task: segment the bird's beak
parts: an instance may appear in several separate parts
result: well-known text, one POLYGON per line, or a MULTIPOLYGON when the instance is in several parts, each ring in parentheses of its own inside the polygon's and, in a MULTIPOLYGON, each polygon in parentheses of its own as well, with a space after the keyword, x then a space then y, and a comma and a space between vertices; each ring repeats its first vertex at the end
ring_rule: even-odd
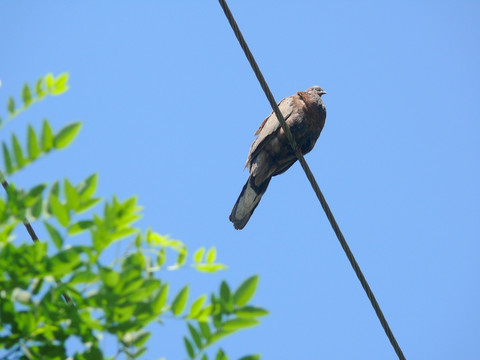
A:
POLYGON ((327 94, 327 92, 323 90, 320 92, 320 96, 321 95, 327 94))

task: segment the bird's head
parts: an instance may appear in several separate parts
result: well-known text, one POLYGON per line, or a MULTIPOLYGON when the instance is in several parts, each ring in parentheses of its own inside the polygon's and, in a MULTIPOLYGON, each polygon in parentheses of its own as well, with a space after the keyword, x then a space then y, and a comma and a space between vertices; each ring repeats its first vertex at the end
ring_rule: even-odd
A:
POLYGON ((314 93, 318 95, 318 96, 322 96, 322 95, 326 94, 326 90, 325 92, 321 87, 317 86, 312 86, 305 91, 308 93, 314 93))

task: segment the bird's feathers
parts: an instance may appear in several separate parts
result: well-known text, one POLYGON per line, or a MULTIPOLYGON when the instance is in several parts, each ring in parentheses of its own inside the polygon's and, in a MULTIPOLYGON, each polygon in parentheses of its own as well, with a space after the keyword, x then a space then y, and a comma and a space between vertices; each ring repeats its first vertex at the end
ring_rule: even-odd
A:
MULTIPOLYGON (((273 136, 274 136, 281 127, 279 120, 278 120, 276 115, 273 111, 267 118, 266 117, 254 135, 258 136, 251 145, 249 153, 247 160, 246 167, 250 167, 250 162, 255 156, 271 138, 273 136)), ((287 97, 278 104, 281 113, 286 121, 292 113, 294 109, 293 98, 291 97, 287 97)))
POLYGON ((250 176, 243 188, 233 209, 229 218, 232 223, 236 229, 243 229, 247 223, 261 199, 267 188, 270 181, 270 179, 259 186, 254 185, 254 178, 250 176))
MULTIPOLYGON (((294 164, 297 159, 274 112, 272 112, 262 123, 256 133, 257 137, 251 145, 247 160, 246 167, 249 168, 250 176, 235 204, 230 217, 236 229, 241 229, 245 226, 267 188, 271 178, 284 172, 294 164)), ((279 104, 279 108, 301 152, 305 154, 311 151, 323 128, 326 116, 326 110, 321 97, 325 93, 318 85, 284 99, 279 104)))

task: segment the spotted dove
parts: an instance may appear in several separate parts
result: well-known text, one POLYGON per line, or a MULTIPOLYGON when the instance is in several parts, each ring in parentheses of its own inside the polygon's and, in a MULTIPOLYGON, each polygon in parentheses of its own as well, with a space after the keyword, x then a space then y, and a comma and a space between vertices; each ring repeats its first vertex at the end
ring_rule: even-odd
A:
MULTIPOLYGON (((294 164, 297 159, 274 112, 272 112, 262 123, 256 133, 257 137, 251 145, 245 167, 249 169, 250 175, 235 204, 229 218, 236 229, 243 229, 246 225, 266 190, 272 177, 284 173, 294 164)), ((282 100, 279 104, 279 108, 302 154, 306 154, 312 150, 323 128, 326 117, 326 108, 320 96, 327 93, 317 85, 309 88, 304 92, 300 91, 293 95, 282 100)))

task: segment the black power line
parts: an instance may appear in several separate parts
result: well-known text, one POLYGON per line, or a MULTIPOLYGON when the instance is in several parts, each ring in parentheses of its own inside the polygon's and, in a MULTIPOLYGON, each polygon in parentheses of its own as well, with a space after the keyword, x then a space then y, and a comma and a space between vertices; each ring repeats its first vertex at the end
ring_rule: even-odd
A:
POLYGON ((400 360, 405 360, 405 357, 393 334, 385 317, 373 293, 360 268, 341 231, 321 191, 310 169, 297 145, 273 96, 240 30, 225 0, 218 0, 239 42, 274 112, 282 127, 288 140, 298 159, 317 197, 320 202, 333 229, 341 245, 372 305, 383 328, 397 355, 400 360))

